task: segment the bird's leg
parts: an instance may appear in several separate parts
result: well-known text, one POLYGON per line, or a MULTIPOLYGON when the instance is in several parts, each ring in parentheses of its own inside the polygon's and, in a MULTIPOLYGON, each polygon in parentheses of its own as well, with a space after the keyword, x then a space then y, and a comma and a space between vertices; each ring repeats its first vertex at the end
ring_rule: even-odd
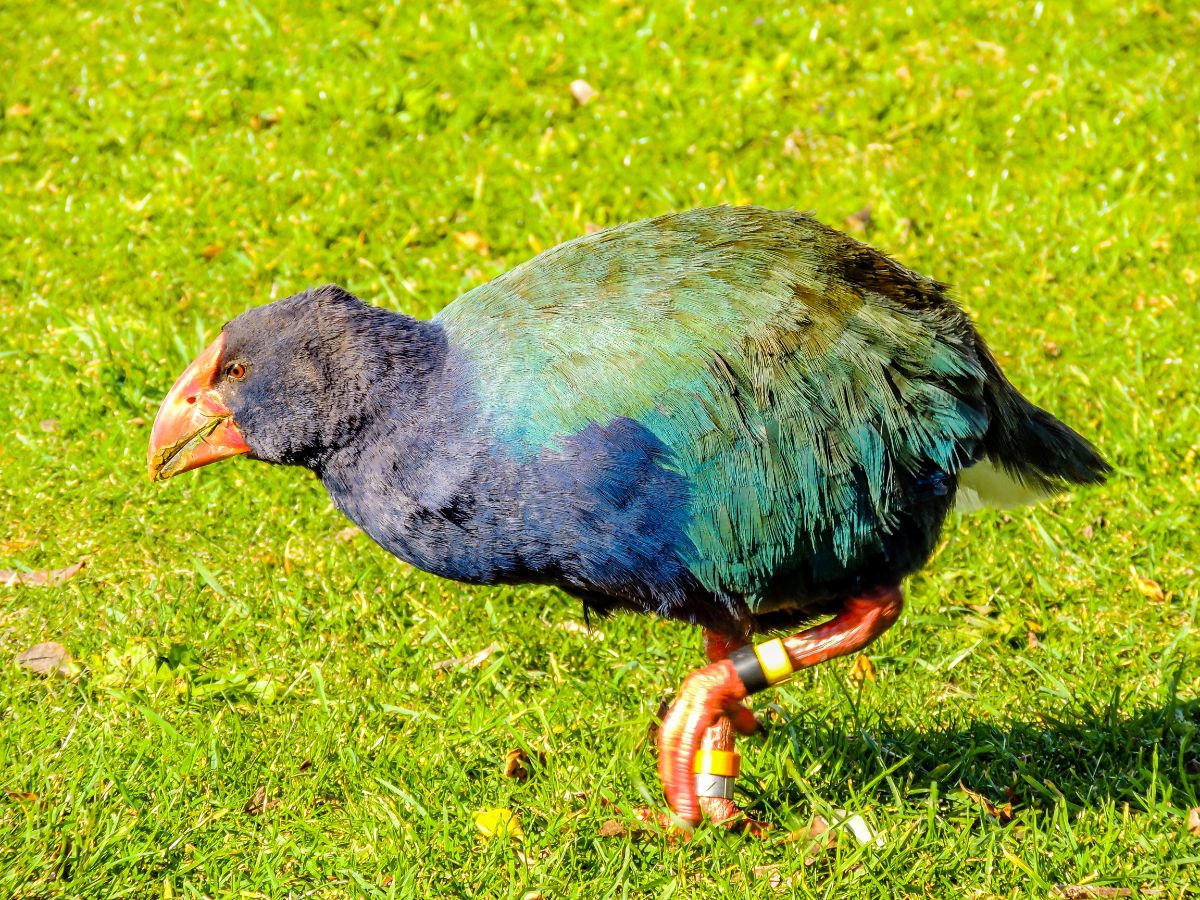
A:
POLYGON ((732 728, 744 734, 752 733, 757 725, 753 715, 742 702, 749 695, 785 681, 795 670, 862 649, 896 622, 903 604, 900 589, 893 585, 849 598, 833 619, 792 636, 730 650, 727 656, 689 675, 659 731, 659 770, 670 807, 684 820, 697 824, 701 815, 692 772, 697 751, 703 747, 710 728, 724 718, 732 728))
MULTIPOLYGON (((696 768, 707 770, 717 769, 734 772, 728 776, 710 770, 695 775, 699 806, 703 814, 711 821, 729 828, 748 832, 758 836, 765 832, 765 825, 744 815, 732 800, 732 788, 741 759, 735 750, 736 732, 730 717, 722 711, 704 732, 701 738, 696 768)), ((711 664, 728 658, 729 654, 745 646, 746 642, 742 637, 730 637, 705 628, 704 635, 705 652, 711 664)))
MULTIPOLYGON (((735 748, 736 731, 729 717, 722 711, 703 732, 697 761, 703 761, 704 768, 728 770, 732 767, 733 775, 729 776, 713 773, 695 775, 699 790, 698 802, 705 815, 712 821, 734 830, 740 830, 759 836, 765 832, 765 825, 744 815, 732 801, 732 786, 740 760, 735 748)), ((730 653, 746 645, 745 638, 731 636, 705 628, 703 634, 705 653, 711 664, 728 658, 730 653)), ((637 808, 634 813, 641 821, 669 829, 673 826, 670 816, 649 808, 637 808)), ((747 719, 745 725, 753 724, 753 729, 757 730, 757 722, 748 709, 744 709, 747 719)))

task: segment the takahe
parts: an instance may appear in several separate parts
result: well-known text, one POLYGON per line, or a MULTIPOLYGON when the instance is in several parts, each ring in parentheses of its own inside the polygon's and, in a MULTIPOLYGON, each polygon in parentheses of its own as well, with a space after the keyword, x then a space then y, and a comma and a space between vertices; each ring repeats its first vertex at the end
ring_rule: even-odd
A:
POLYGON ((389 552, 430 573, 466 582, 556 584, 598 613, 630 608, 703 626, 710 664, 689 675, 659 730, 660 771, 669 804, 683 820, 736 821, 734 732, 756 727, 743 698, 785 680, 794 670, 861 649, 893 624, 901 611, 901 581, 928 561, 950 509, 1034 501, 1074 484, 1101 482, 1110 468, 1087 441, 1016 391, 945 286, 798 212, 718 206, 627 224, 562 244, 460 297, 428 322, 366 304, 332 284, 248 311, 233 320, 175 382, 154 423, 149 454, 151 477, 164 478, 235 454, 313 469, 341 510, 389 552), (798 628, 821 619, 823 624, 753 646, 753 635, 798 628))

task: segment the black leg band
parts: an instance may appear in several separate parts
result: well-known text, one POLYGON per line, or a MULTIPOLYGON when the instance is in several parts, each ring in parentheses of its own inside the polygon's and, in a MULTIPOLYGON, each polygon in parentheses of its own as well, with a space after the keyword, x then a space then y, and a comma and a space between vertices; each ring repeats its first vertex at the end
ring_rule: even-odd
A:
POLYGON ((738 677, 742 682, 748 695, 756 694, 766 689, 769 685, 766 674, 753 646, 746 645, 730 653, 728 658, 733 666, 738 677))

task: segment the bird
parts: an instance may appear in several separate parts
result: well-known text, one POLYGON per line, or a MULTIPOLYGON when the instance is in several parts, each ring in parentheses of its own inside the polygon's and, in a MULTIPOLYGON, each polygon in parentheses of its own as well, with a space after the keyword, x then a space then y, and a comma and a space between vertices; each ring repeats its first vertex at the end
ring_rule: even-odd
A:
POLYGON ((670 812, 661 817, 687 829, 707 819, 731 827, 760 828, 733 800, 740 762, 735 739, 759 728, 746 700, 808 666, 863 649, 896 622, 903 608, 902 582, 930 560, 951 511, 1036 502, 1073 486, 1101 483, 1112 469, 1091 443, 1015 389, 949 287, 800 211, 718 205, 606 228, 558 245, 460 296, 427 321, 366 303, 336 284, 314 288, 243 312, 184 370, 166 396, 152 426, 147 462, 154 481, 237 455, 312 470, 342 512, 388 552, 425 572, 470 584, 550 584, 581 600, 589 615, 632 609, 703 628, 707 664, 688 674, 658 730, 658 769, 670 812))

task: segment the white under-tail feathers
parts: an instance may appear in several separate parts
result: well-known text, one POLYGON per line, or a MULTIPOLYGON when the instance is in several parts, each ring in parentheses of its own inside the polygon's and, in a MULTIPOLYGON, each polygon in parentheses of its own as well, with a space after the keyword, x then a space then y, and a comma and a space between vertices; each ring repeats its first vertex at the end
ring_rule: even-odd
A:
POLYGON ((980 461, 959 472, 955 504, 957 510, 964 513, 973 512, 985 507, 1008 508, 1035 503, 1051 495, 1051 491, 1039 485, 1028 485, 1002 467, 995 464, 985 455, 980 461))

